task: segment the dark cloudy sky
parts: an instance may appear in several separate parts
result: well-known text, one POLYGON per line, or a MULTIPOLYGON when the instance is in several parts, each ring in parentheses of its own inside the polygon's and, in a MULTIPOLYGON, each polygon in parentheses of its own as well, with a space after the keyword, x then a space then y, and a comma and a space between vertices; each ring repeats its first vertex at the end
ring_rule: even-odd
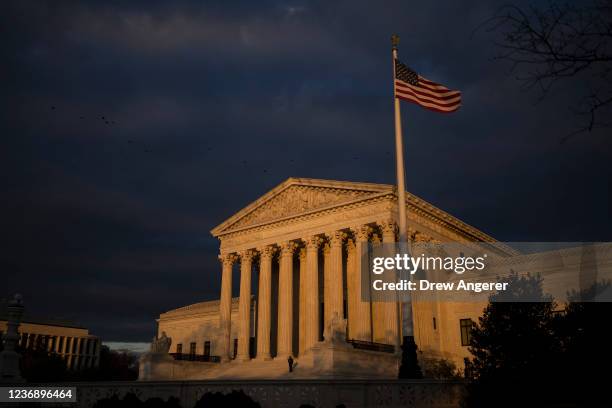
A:
POLYGON ((394 183, 392 90, 389 36, 395 31, 401 36, 400 59, 427 77, 463 91, 464 105, 457 114, 440 115, 403 103, 408 190, 499 239, 507 241, 612 241, 610 213, 610 129, 559 143, 578 123, 568 108, 580 90, 580 80, 559 85, 547 99, 536 105, 537 94, 522 90, 505 62, 495 61, 494 34, 473 30, 499 7, 493 1, 467 2, 258 1, 210 2, 3 2, 0 6, 0 134, 3 142, 0 154, 1 298, 22 291, 30 312, 78 320, 106 340, 143 341, 154 335, 154 318, 164 310, 219 296, 218 244, 208 230, 289 176, 394 183))

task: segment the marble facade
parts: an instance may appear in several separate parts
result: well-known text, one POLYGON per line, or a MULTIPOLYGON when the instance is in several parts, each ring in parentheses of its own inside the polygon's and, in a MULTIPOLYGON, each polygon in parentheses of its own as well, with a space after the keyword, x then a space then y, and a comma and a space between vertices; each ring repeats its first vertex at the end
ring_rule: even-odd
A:
MULTIPOLYGON (((397 198, 393 185, 290 178, 210 231, 220 242, 221 291, 219 302, 208 302, 216 312, 207 318, 206 331, 213 340, 212 351, 221 361, 213 367, 194 371, 190 368, 175 369, 164 378, 275 378, 286 375, 286 360, 290 355, 296 362, 295 378, 331 378, 360 377, 396 378, 403 332, 403 306, 397 302, 366 302, 361 298, 361 248, 370 243, 391 243, 397 240, 397 198), (238 300, 232 295, 232 280, 238 278, 240 285, 238 300)), ((408 192, 406 203, 409 237, 411 241, 468 242, 494 242, 493 238, 408 192)), ((447 321, 441 317, 435 331, 421 322, 440 312, 439 306, 413 304, 415 340, 439 339, 439 330, 447 321)), ((171 328, 170 321, 161 315, 158 326, 176 340, 184 336, 171 328)), ((452 348, 441 341, 436 350, 441 355, 452 348)), ((479 314, 483 306, 471 304, 469 314, 479 314)), ((453 357, 460 362, 461 355, 453 351, 453 357)))

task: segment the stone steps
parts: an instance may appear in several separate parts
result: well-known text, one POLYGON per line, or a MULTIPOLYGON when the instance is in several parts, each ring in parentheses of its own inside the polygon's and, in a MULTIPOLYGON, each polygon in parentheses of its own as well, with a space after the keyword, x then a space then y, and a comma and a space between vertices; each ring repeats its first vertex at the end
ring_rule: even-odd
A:
POLYGON ((230 362, 222 363, 210 370, 206 370, 204 374, 206 378, 223 379, 245 379, 249 378, 258 379, 286 379, 291 378, 298 373, 298 369, 299 363, 296 358, 297 367, 293 373, 289 373, 287 360, 283 358, 268 360, 261 360, 255 359, 244 361, 234 360, 230 362))

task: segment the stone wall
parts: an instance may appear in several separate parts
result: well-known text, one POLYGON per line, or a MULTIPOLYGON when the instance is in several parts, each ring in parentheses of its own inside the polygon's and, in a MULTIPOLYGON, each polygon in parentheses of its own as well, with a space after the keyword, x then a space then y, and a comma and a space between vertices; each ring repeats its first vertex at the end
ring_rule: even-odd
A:
POLYGON ((208 392, 216 392, 229 393, 233 390, 242 390, 260 404, 262 408, 297 408, 304 404, 325 408, 333 408, 342 403, 348 408, 359 407, 436 407, 443 408, 458 407, 461 394, 464 389, 464 383, 426 380, 331 380, 327 381, 313 380, 272 380, 260 381, 208 381, 170 382, 115 382, 62 384, 77 387, 78 407, 89 408, 98 400, 116 394, 121 397, 130 392, 134 393, 142 400, 155 397, 166 399, 172 396, 179 397, 184 408, 191 408, 202 395, 208 392))

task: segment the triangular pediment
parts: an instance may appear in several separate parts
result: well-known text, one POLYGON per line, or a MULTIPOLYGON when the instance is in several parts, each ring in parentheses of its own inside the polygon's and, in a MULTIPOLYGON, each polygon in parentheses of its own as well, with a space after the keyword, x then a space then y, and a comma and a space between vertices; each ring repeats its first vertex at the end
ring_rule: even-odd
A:
POLYGON ((298 179, 290 178, 212 230, 212 234, 216 236, 232 231, 272 222, 325 208, 348 203, 392 191, 392 186, 381 184, 344 182, 326 180, 306 179, 298 179))

